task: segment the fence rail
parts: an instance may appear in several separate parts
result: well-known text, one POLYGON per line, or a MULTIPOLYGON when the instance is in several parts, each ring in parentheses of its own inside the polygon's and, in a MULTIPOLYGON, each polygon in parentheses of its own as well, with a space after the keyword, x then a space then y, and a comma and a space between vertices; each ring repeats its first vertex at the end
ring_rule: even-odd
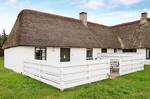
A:
POLYGON ((105 59, 97 60, 90 60, 83 63, 78 64, 69 62, 70 63, 59 63, 54 65, 49 63, 45 61, 33 60, 26 60, 24 61, 23 74, 35 79, 53 86, 62 90, 72 87, 80 85, 97 81, 109 78, 110 74, 110 67, 116 65, 116 63, 119 68, 119 73, 120 75, 124 75, 129 73, 138 71, 144 69, 144 60, 141 54, 128 54, 130 55, 124 54, 102 54, 102 57, 105 59), (116 62, 117 60, 118 62, 117 64, 116 62), (114 61, 116 61, 115 62, 111 62, 114 61))
POLYGON ((26 60, 24 61, 23 74, 35 79, 43 82, 53 86, 62 90, 64 90, 64 89, 80 85, 97 81, 101 80, 106 79, 109 77, 110 69, 109 64, 109 60, 105 60, 107 59, 103 60, 94 60, 90 62, 86 62, 81 64, 71 65, 73 64, 67 64, 67 65, 62 63, 57 65, 58 66, 52 65, 50 65, 46 62, 37 61, 33 60, 26 60))
POLYGON ((115 65, 115 62, 118 61, 119 63, 119 74, 122 75, 123 75, 134 72, 141 70, 145 69, 144 68, 144 62, 145 60, 143 56, 141 55, 143 54, 137 53, 122 53, 124 54, 120 53, 115 53, 117 54, 102 54, 101 57, 105 58, 110 59, 111 65, 115 65))
POLYGON ((131 59, 121 59, 119 60, 120 66, 119 64, 120 68, 119 66, 120 70, 120 72, 119 70, 120 75, 124 75, 130 73, 142 70, 144 70, 144 61, 146 61, 142 58, 135 58, 137 59, 133 58, 129 58, 131 59))

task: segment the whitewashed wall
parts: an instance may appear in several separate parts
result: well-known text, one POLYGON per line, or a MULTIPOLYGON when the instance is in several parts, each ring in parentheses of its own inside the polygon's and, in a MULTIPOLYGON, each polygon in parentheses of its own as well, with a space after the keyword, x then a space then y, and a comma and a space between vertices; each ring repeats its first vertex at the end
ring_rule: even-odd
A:
MULTIPOLYGON (((35 57, 35 51, 34 53, 35 49, 34 47, 28 47, 23 46, 19 47, 15 47, 9 48, 4 50, 5 60, 5 67, 11 69, 12 69, 17 72, 21 73, 22 72, 23 62, 26 59, 34 59, 35 57)), ((86 48, 71 48, 71 51, 70 62, 65 62, 65 64, 67 64, 71 62, 72 63, 82 63, 86 61, 86 48)), ((46 61, 54 65, 56 65, 60 63, 60 48, 52 47, 48 47, 47 50, 47 59, 46 61)), ((100 53, 101 53, 101 48, 93 48, 93 59, 96 59, 97 58, 97 54, 100 53)), ((113 51, 113 49, 108 49, 108 53, 114 52, 113 51)))
MULTIPOLYGON (((134 55, 139 54, 141 54, 143 59, 145 59, 145 64, 146 64, 150 65, 150 60, 146 59, 146 49, 144 48, 142 49, 137 49, 137 52, 133 53, 135 52, 131 53, 123 53, 122 50, 123 49, 117 49, 117 53, 121 53, 120 54, 122 53, 125 55, 129 55, 134 57, 134 55)), ((111 51, 113 51, 112 48, 111 51)))
POLYGON ((107 49, 107 53, 114 53, 114 49, 107 49))
POLYGON ((4 66, 9 69, 11 69, 17 72, 21 73, 22 71, 23 65, 23 61, 26 59, 33 59, 34 57, 34 48, 32 47, 12 47, 14 48, 9 48, 4 50, 4 66))
MULTIPOLYGON (((98 58, 99 56, 100 54, 100 57, 102 53, 101 49, 102 50, 101 48, 93 48, 93 58, 94 60, 98 58)), ((112 53, 110 54, 114 53, 114 49, 107 49, 107 53, 105 54, 110 53, 108 54, 112 53)))
MULTIPOLYGON (((82 63, 86 61, 86 48, 70 48, 70 61, 68 62, 64 62, 66 64, 68 64, 70 62, 73 63, 82 63)), ((60 61, 60 48, 56 48, 55 46, 55 48, 49 47, 47 49, 47 61, 55 65, 56 63, 57 65, 60 61)), ((97 59, 98 53, 101 53, 101 48, 93 48, 93 58, 95 61, 96 57, 97 59)), ((112 49, 107 49, 108 53, 112 53, 115 51, 112 49)))
POLYGON ((101 48, 93 48, 93 59, 96 59, 98 56, 98 54, 101 54, 101 48))
MULTIPOLYGON (((56 48, 48 47, 47 50, 47 60, 46 61, 54 65, 57 65, 60 61, 60 48, 56 48)), ((34 59, 34 58, 33 57, 33 59, 34 59)))
POLYGON ((85 62, 86 58, 86 48, 71 48, 70 51, 71 51, 70 56, 70 62, 75 63, 81 63, 85 62))
MULTIPOLYGON (((107 49, 107 53, 103 54, 102 52, 101 54, 101 48, 94 48, 93 51, 93 59, 96 59, 98 55, 98 52, 99 54, 108 59, 96 60, 86 60, 86 48, 71 48, 71 51, 70 62, 60 62, 60 48, 56 48, 48 47, 47 50, 47 60, 45 61, 36 60, 34 59, 35 49, 34 47, 25 47, 21 46, 23 47, 17 47, 9 48, 4 50, 5 56, 5 67, 13 70, 20 73, 23 72, 24 74, 41 81, 61 89, 69 88, 75 86, 92 82, 104 79, 107 79, 109 74, 110 74, 110 64, 109 59, 112 59, 117 58, 122 59, 126 57, 132 57, 137 58, 137 55, 142 55, 140 56, 140 60, 145 59, 146 51, 145 49, 139 49, 138 48, 137 53, 122 53, 114 54, 114 50, 112 49, 107 49)), ((131 72, 125 72, 124 70, 125 66, 129 69, 133 69, 133 67, 135 71, 143 69, 143 65, 139 63, 136 64, 131 62, 127 62, 121 61, 121 69, 120 73, 121 75, 126 74, 131 72)), ((137 60, 133 62, 140 62, 137 60)))
MULTIPOLYGON (((25 47, 21 46, 23 47, 15 47, 9 48, 4 50, 4 63, 5 67, 13 70, 20 73, 22 72, 23 65, 23 61, 27 59, 31 59, 34 60, 35 58, 35 47, 27 47, 23 46, 25 47)), ((46 61, 50 62, 52 64, 57 65, 60 61, 60 49, 58 48, 54 48, 48 47, 47 50, 47 59, 46 61)))
MULTIPOLYGON (((9 48, 4 50, 5 56, 5 67, 10 68, 8 69, 13 69, 14 71, 19 72, 21 73, 22 71, 23 63, 22 63, 24 59, 34 59, 34 55, 35 51, 34 53, 35 48, 33 47, 25 47, 21 46, 23 47, 17 47, 9 48)), ((63 63, 65 64, 69 64, 71 62, 71 63, 82 63, 86 61, 86 48, 71 48, 71 51, 70 62, 67 62, 63 63)), ((48 47, 47 50, 47 59, 46 61, 54 65, 56 65, 60 63, 60 48, 56 48, 48 47)), ((102 55, 101 50, 101 48, 93 48, 93 59, 96 59, 98 56, 98 54, 102 55)), ((150 64, 150 61, 148 60, 146 60, 146 49, 137 49, 137 53, 138 53, 142 54, 145 59, 145 63, 148 64, 150 64)), ((113 54, 114 53, 114 49, 107 49, 107 53, 105 55, 113 54)), ((129 54, 134 56, 134 53, 124 53, 124 55, 129 55, 129 54)), ((118 52, 121 53, 121 52, 122 51, 118 52)))
POLYGON ((146 49, 138 49, 138 53, 144 54, 143 55, 144 58, 145 56, 145 64, 150 65, 150 60, 148 59, 146 59, 146 49))

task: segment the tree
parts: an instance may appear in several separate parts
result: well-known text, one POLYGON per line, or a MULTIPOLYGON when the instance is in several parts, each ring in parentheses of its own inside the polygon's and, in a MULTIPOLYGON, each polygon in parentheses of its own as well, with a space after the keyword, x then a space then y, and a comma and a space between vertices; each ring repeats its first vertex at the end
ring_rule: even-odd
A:
POLYGON ((2 35, 0 33, 0 49, 2 46, 2 35))
POLYGON ((3 45, 7 38, 7 36, 5 30, 6 29, 3 29, 2 38, 1 37, 2 41, 2 45, 3 45))

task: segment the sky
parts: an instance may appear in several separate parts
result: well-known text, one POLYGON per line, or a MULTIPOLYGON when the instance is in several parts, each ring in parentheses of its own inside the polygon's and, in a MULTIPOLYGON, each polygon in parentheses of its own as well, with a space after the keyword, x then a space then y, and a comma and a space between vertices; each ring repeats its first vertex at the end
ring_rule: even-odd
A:
POLYGON ((88 16, 88 21, 110 26, 126 22, 128 22, 140 19, 140 14, 143 12, 148 12, 150 15, 150 8, 149 3, 150 5, 150 0, 0 0, 0 33, 2 33, 3 29, 5 29, 7 34, 9 34, 16 20, 17 16, 21 10, 26 9, 31 9, 49 13, 60 15, 64 16, 71 17, 78 19, 79 17, 79 13, 85 11, 83 12, 87 12, 88 16))

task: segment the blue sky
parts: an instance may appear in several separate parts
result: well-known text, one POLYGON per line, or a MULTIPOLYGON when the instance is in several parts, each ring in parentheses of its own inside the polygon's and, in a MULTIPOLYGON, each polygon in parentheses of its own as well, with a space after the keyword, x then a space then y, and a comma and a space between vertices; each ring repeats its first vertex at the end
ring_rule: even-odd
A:
POLYGON ((88 21, 96 22, 97 23, 107 25, 113 25, 121 23, 130 21, 137 20, 140 18, 140 13, 144 11, 148 12, 150 15, 150 5, 149 7, 150 0, 0 0, 0 34, 3 28, 4 29, 5 29, 7 33, 8 34, 9 34, 13 26, 19 12, 23 9, 32 9, 50 13, 66 16, 76 18, 78 19, 79 15, 79 12, 84 11, 88 13, 88 21))

